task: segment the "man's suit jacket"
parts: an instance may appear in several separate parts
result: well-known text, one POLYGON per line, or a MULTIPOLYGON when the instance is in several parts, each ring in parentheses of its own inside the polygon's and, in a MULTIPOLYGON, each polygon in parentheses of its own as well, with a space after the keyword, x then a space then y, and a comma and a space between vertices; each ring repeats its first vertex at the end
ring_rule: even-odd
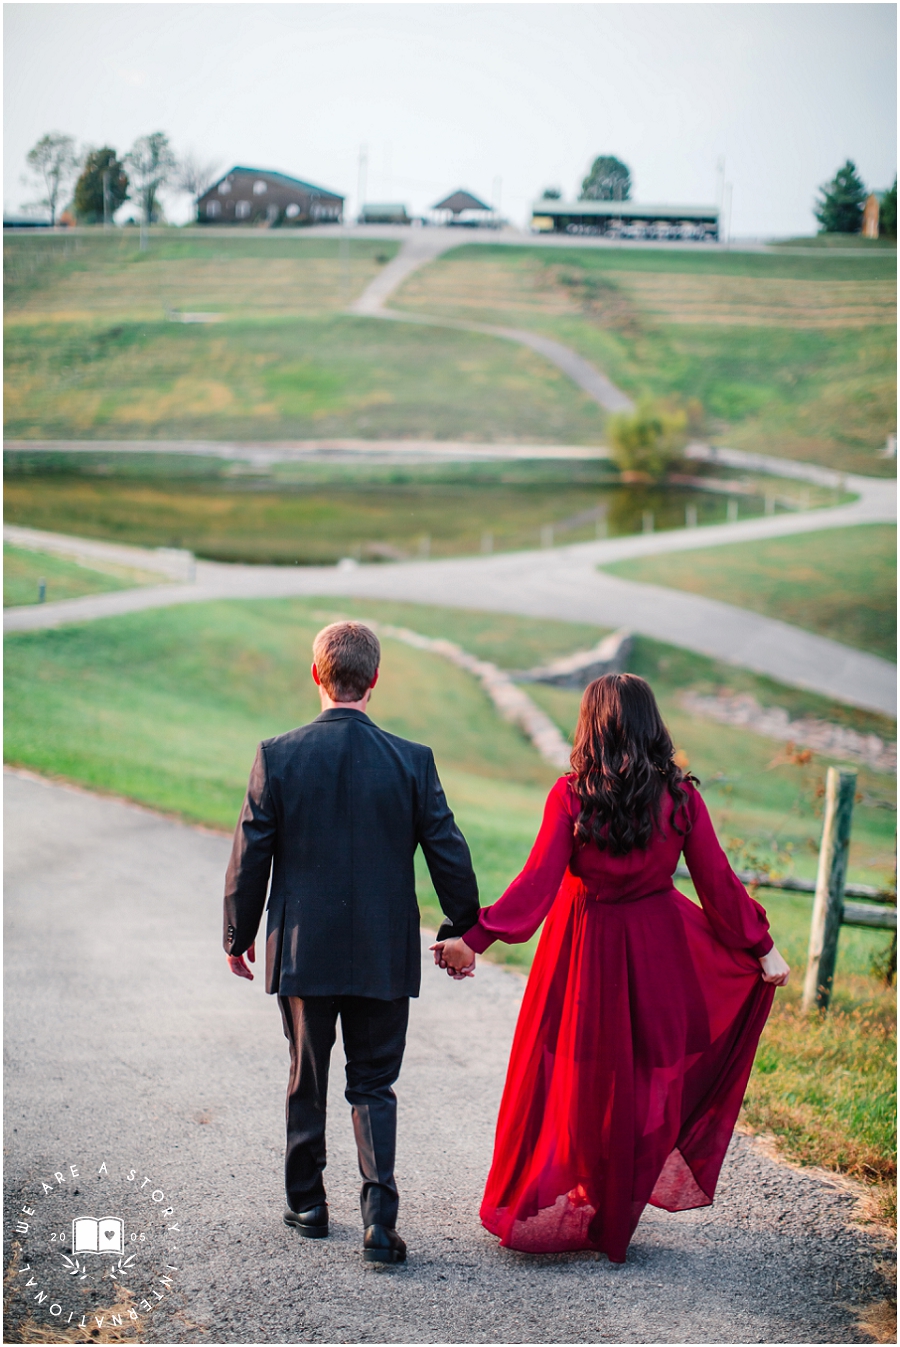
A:
POLYGON ((224 943, 227 954, 242 955, 255 938, 264 907, 271 870, 266 947, 266 991, 287 996, 357 995, 387 1000, 419 994, 421 956, 413 856, 421 845, 443 912, 442 937, 464 934, 479 918, 478 890, 468 848, 447 804, 430 749, 382 731, 362 711, 340 708, 326 710, 309 724, 260 744, 236 831, 226 878, 224 943))

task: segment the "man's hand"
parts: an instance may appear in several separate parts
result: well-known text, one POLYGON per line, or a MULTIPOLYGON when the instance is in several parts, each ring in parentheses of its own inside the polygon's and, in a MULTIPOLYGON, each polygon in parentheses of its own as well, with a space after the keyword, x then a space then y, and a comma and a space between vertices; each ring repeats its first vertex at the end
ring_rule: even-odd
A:
POLYGON ((465 943, 462 937, 440 941, 430 947, 434 955, 436 965, 444 969, 457 981, 475 975, 476 955, 465 943))
POLYGON ((791 968, 774 945, 770 951, 759 959, 762 970, 763 981, 778 986, 786 986, 791 968))
MULTIPOLYGON (((245 978, 253 981, 254 975, 248 966, 243 955, 239 956, 228 955, 227 961, 232 973, 239 977, 245 978)), ((255 940, 250 946, 246 952, 246 958, 251 963, 255 963, 255 940)))

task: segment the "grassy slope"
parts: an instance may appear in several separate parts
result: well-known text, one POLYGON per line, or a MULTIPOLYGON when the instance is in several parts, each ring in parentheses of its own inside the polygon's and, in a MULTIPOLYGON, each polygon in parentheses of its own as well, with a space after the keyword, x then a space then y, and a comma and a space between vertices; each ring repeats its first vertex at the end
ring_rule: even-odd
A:
POLYGON ((629 580, 667 586, 718 599, 777 618, 889 659, 896 659, 896 528, 888 525, 869 525, 797 536, 624 561, 604 568, 629 580))
MULTIPOLYGON (((192 605, 14 637, 7 640, 7 758, 136 798, 197 821, 230 827, 237 810, 255 742, 314 715, 317 703, 305 673, 313 633, 327 620, 351 613, 457 639, 474 652, 515 668, 597 640, 600 630, 496 615, 428 610, 414 605, 314 599, 192 605)), ((812 874, 820 819, 820 765, 787 763, 777 747, 743 730, 691 720, 676 700, 681 686, 706 686, 717 671, 710 661, 691 660, 651 642, 639 642, 633 666, 652 680, 677 741, 699 774, 718 825, 740 860, 755 854, 812 874)), ((553 773, 515 731, 499 721, 473 680, 438 659, 390 642, 376 705, 378 719, 397 733, 430 741, 445 769, 490 784, 490 789, 532 791, 529 827, 553 773)), ((852 859, 854 876, 882 883, 890 873, 893 824, 887 779, 862 770, 859 778, 866 799, 857 808, 852 859)), ((578 693, 534 686, 533 694, 569 733, 577 713, 578 693)))
MULTIPOLYGON (((207 437, 428 436, 600 442, 603 417, 559 372, 526 350, 473 334, 350 318, 341 312, 392 251, 393 245, 354 240, 343 263, 338 241, 293 237, 241 239, 195 233, 155 239, 148 255, 139 255, 130 232, 103 239, 7 239, 7 434, 11 437, 207 437), (164 321, 170 309, 219 312, 226 320, 214 326, 181 326, 164 321)), ((886 257, 674 253, 665 251, 510 249, 480 245, 456 250, 407 282, 398 302, 423 311, 498 321, 549 331, 595 360, 629 391, 698 396, 720 438, 740 446, 876 472, 893 472, 876 452, 894 423, 893 260, 886 257)))
POLYGON ((3 552, 3 607, 32 604, 38 602, 39 584, 42 579, 46 582, 46 602, 135 587, 140 584, 161 584, 163 577, 114 565, 87 566, 58 556, 4 545, 3 552))
POLYGON ((790 248, 805 249, 811 247, 822 249, 850 250, 862 252, 883 252, 897 254, 897 237, 881 236, 875 240, 863 238, 860 234, 845 234, 829 233, 772 240, 769 245, 772 248, 790 248))
MULTIPOLYGON (((191 819, 230 826, 237 809, 255 742, 315 713, 316 702, 305 673, 312 634, 327 620, 352 614, 407 625, 428 634, 443 634, 508 667, 526 667, 539 659, 596 641, 600 629, 370 601, 314 599, 196 605, 13 637, 7 641, 7 758, 138 798, 191 819)), ((642 640, 632 664, 653 682, 677 740, 700 774, 718 825, 726 836, 745 839, 770 858, 790 855, 800 873, 812 872, 821 805, 815 794, 822 774, 819 764, 770 763, 782 754, 767 741, 741 730, 691 720, 680 708, 676 696, 683 685, 706 687, 736 672, 642 640)), ((537 790, 535 808, 552 773, 515 731, 497 721, 485 697, 470 679, 439 660, 391 643, 377 702, 378 715, 391 730, 433 743, 440 761, 466 775, 537 790), (428 689, 429 679, 438 681, 440 693, 428 689), (403 679, 411 690, 407 696, 398 690, 403 679)), ((877 802, 889 798, 886 778, 861 771, 867 802, 857 808, 853 873, 877 882, 889 874, 893 819, 877 802)), ((534 686, 533 693, 569 732, 577 711, 578 693, 534 686)), ((751 679, 751 688, 767 701, 765 680, 751 679)), ((869 717, 865 723, 885 731, 879 719, 869 717)))
MULTIPOLYGON (((312 638, 332 611, 308 602, 227 603, 175 608, 6 640, 6 758, 189 818, 230 830, 237 815, 256 743, 318 714, 318 700, 307 672, 312 638)), ((395 733, 433 745, 451 801, 471 838, 487 902, 498 895, 524 856, 538 822, 545 792, 555 775, 513 729, 500 722, 475 681, 443 661, 387 640, 385 664, 373 710, 379 722, 395 733)), ((534 641, 526 625, 519 651, 534 641)))
POLYGON ((11 438, 211 438, 215 439, 406 438, 601 443, 603 419, 597 406, 536 354, 512 344, 464 332, 392 325, 376 320, 341 316, 238 319, 212 327, 126 319, 99 330, 72 323, 6 325, 6 435, 11 438))
POLYGON ((893 475, 894 466, 877 456, 896 420, 895 258, 875 255, 846 258, 821 255, 707 254, 667 251, 517 249, 471 245, 446 255, 408 280, 393 304, 414 311, 524 326, 548 332, 578 349, 633 395, 698 397, 704 406, 715 441, 780 456, 814 460, 873 474, 893 475))
MULTIPOLYGON (((305 674, 311 637, 323 621, 348 613, 328 599, 204 605, 13 637, 6 642, 6 758, 226 829, 235 819, 256 741, 311 717, 318 708, 305 674)), ((841 935, 835 1013, 822 1025, 798 1018, 796 986, 780 996, 748 1094, 746 1119, 788 1138, 794 1156, 868 1176, 889 1173, 891 1149, 892 994, 879 990, 869 971, 871 957, 886 945, 883 934, 849 929, 841 935)), ((439 659, 385 640, 385 664, 372 714, 386 728, 433 744, 449 798, 472 847, 485 903, 494 900, 525 859, 539 820, 544 794, 555 774, 512 729, 499 720, 475 682, 439 659)), ((714 817, 735 861, 778 858, 802 873, 812 872, 819 821, 821 765, 771 764, 779 748, 744 732, 691 721, 678 709, 677 692, 685 684, 704 686, 720 672, 708 662, 649 642, 640 642, 634 668, 651 678, 677 741, 701 776, 714 817)), ((472 650, 511 668, 596 641, 598 630, 559 623, 368 602, 351 605, 354 613, 458 639, 472 650)), ((893 823, 886 779, 863 772, 854 828, 852 876, 884 882, 890 864, 893 823)), ((803 963, 811 903, 800 896, 766 895, 776 937, 796 966, 803 963)), ((577 709, 578 694, 535 688, 535 694, 568 731, 577 709)), ((433 893, 420 865, 423 918, 437 922, 433 893)), ((529 963, 532 944, 499 952, 523 967, 529 963)))
POLYGON ((394 325, 342 313, 396 248, 391 244, 353 240, 344 265, 338 241, 297 237, 242 239, 196 234, 155 240, 148 255, 138 254, 131 233, 71 241, 17 238, 5 240, 6 297, 5 434, 11 438, 164 438, 279 439, 353 436, 489 439, 599 443, 604 422, 596 404, 534 353, 505 342, 468 333, 394 325), (170 310, 220 313, 224 322, 186 325, 166 321, 170 310))
POLYGON ((4 238, 5 313, 18 322, 68 319, 100 326, 118 317, 157 319, 168 310, 234 313, 249 309, 258 314, 335 312, 357 297, 399 247, 390 241, 354 240, 343 257, 338 239, 309 238, 297 233, 268 234, 255 238, 224 233, 176 230, 151 236, 149 251, 141 253, 133 231, 97 232, 73 237, 15 235, 4 238))

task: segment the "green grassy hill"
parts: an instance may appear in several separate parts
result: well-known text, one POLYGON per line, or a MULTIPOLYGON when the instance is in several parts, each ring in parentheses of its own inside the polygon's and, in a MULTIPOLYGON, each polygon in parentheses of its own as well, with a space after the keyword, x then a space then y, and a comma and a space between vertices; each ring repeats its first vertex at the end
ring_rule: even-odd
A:
POLYGON ((666 250, 513 248, 473 245, 452 251, 408 279, 391 304, 411 312, 525 327, 556 337, 595 362, 632 396, 697 398, 703 404, 713 441, 740 448, 875 474, 893 475, 896 467, 877 456, 896 425, 896 257, 874 254, 848 258, 831 255, 675 252, 666 250))
MULTIPOLYGON (((191 230, 153 236, 149 253, 140 254, 132 230, 69 239, 12 237, 4 241, 6 288, 6 436, 13 438, 221 438, 416 437, 602 443, 605 423, 600 409, 553 366, 524 348, 479 334, 351 317, 343 313, 397 246, 372 240, 314 239, 296 235, 251 239, 191 230), (213 312, 221 322, 183 325, 166 316, 186 312, 213 312)), ((850 258, 818 253, 739 254, 664 250, 516 248, 481 244, 458 247, 410 278, 392 303, 411 312, 524 327, 558 337, 595 362, 629 393, 700 399, 714 440, 737 446, 876 474, 895 471, 878 453, 895 424, 896 259, 875 251, 850 258)))
POLYGON ((555 368, 525 348, 474 334, 402 325, 348 316, 343 312, 396 250, 395 243, 266 235, 257 239, 191 232, 153 235, 149 253, 140 254, 134 232, 69 238, 5 238, 5 431, 7 438, 136 438, 301 439, 349 436, 600 443, 604 422, 599 408, 555 368), (182 324, 172 313, 213 313, 217 322, 182 324))
POLYGON ((615 563, 603 569, 626 579, 666 586, 710 597, 779 619, 895 661, 896 657, 896 527, 889 525, 867 525, 642 558, 615 563))

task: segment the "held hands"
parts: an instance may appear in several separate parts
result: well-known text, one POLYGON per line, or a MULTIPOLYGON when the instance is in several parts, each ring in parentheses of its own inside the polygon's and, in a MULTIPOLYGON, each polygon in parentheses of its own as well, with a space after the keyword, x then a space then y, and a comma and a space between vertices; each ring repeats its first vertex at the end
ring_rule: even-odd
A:
POLYGON ((788 981, 790 970, 789 965, 774 945, 770 951, 759 959, 762 970, 763 981, 778 986, 785 986, 788 981))
MULTIPOLYGON (((243 955, 237 956, 228 955, 227 960, 230 969, 235 975, 253 981, 254 975, 248 966, 243 955)), ((255 963, 255 940, 246 951, 246 958, 251 963, 255 963)))
POLYGON ((456 980, 475 976, 476 955, 465 943, 464 939, 460 937, 440 941, 430 947, 434 954, 435 964, 447 971, 449 976, 456 980))

